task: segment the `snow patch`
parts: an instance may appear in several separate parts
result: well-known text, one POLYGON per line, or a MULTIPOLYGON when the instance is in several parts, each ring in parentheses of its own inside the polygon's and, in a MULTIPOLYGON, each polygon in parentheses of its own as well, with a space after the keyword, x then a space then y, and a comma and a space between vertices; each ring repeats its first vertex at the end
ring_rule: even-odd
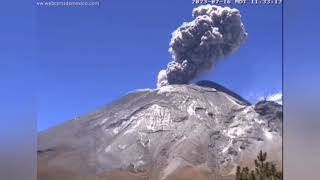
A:
POLYGON ((264 134, 265 136, 268 140, 272 140, 273 136, 273 134, 267 130, 264 130, 264 134))
POLYGON ((105 118, 98 124, 101 125, 105 124, 105 122, 110 118, 105 118))
POLYGON ((135 122, 133 126, 131 127, 129 127, 131 128, 127 130, 124 134, 125 135, 133 132, 136 131, 137 127, 140 126, 141 122, 142 121, 138 120, 134 121, 134 120, 131 121, 132 118, 135 118, 133 117, 132 116, 130 120, 131 122, 135 122))
POLYGON ((194 109, 195 109, 195 104, 197 104, 193 101, 188 107, 187 111, 190 116, 197 114, 196 113, 194 109))
POLYGON ((145 117, 149 120, 148 121, 144 121, 146 124, 147 130, 156 131, 156 130, 160 130, 169 129, 170 127, 171 120, 169 111, 167 109, 156 104, 155 104, 148 108, 149 115, 151 116, 145 117))
POLYGON ((105 152, 110 152, 111 150, 111 145, 110 145, 105 148, 105 152))
POLYGON ((229 140, 228 145, 224 147, 224 150, 223 148, 222 153, 226 153, 228 149, 232 146, 232 140, 229 140))
POLYGON ((127 92, 127 94, 138 92, 151 92, 155 90, 153 89, 147 88, 144 88, 140 89, 136 89, 132 91, 127 92))
POLYGON ((120 127, 115 127, 117 128, 114 128, 112 132, 115 134, 118 134, 120 130, 120 127))
POLYGON ((158 88, 158 90, 157 94, 160 94, 172 92, 176 91, 176 88, 172 87, 174 86, 167 85, 169 86, 165 86, 158 88))
POLYGON ((238 127, 234 127, 228 130, 227 132, 227 136, 231 138, 233 138, 238 137, 245 133, 245 130, 249 128, 247 126, 243 127, 245 126, 240 126, 238 127))
POLYGON ((118 145, 118 147, 121 151, 122 150, 126 149, 128 145, 118 145))

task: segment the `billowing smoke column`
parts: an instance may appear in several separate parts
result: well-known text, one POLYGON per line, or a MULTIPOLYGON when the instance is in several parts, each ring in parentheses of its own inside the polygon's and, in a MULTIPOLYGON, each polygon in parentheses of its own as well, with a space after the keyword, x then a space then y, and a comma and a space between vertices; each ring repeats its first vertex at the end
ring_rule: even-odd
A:
POLYGON ((232 9, 228 7, 223 7, 211 5, 205 5, 197 7, 193 11, 194 20, 184 24, 172 33, 172 38, 170 44, 169 52, 171 53, 173 59, 168 65, 166 70, 161 70, 159 73, 157 86, 159 87, 171 84, 187 84, 191 80, 196 77, 204 71, 211 69, 220 60, 234 53, 242 44, 245 40, 247 36, 244 26, 241 20, 240 12, 236 9, 232 9))

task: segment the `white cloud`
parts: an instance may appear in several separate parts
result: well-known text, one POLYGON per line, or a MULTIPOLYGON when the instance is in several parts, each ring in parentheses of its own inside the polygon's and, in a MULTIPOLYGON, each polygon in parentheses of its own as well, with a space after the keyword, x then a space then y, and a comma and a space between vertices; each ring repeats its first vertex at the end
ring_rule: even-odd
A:
POLYGON ((267 97, 267 100, 277 102, 277 103, 282 105, 282 93, 278 93, 271 95, 267 97))
POLYGON ((282 93, 280 92, 278 93, 272 94, 267 96, 266 98, 264 97, 260 97, 260 101, 261 100, 265 99, 269 101, 273 101, 277 103, 282 105, 282 93))
POLYGON ((132 91, 127 92, 127 94, 139 92, 150 92, 154 90, 155 89, 146 88, 142 88, 144 89, 136 89, 132 91))

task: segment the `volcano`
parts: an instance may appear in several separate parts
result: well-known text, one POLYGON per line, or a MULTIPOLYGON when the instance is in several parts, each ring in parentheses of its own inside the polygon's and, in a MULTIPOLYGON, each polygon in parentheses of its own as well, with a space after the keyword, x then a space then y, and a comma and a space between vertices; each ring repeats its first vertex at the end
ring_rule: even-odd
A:
POLYGON ((274 102, 266 101, 261 101, 256 104, 251 104, 239 95, 216 83, 208 81, 203 81, 196 84, 184 85, 168 85, 157 89, 135 92, 131 93, 112 103, 90 114, 72 120, 43 132, 38 135, 38 180, 179 180, 233 180, 237 165, 254 167, 253 161, 260 150, 268 152, 268 159, 281 167, 282 157, 282 106, 274 102))

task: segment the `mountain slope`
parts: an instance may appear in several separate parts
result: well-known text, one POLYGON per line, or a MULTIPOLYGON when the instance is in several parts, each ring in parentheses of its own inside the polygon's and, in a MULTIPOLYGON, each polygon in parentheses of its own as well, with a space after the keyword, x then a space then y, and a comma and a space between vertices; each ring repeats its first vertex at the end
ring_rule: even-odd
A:
POLYGON ((107 180, 128 179, 232 179, 237 164, 252 166, 252 162, 259 150, 268 151, 270 159, 281 165, 282 127, 282 106, 272 102, 264 101, 252 106, 242 98, 229 90, 220 88, 214 83, 216 88, 202 84, 198 85, 169 85, 155 90, 132 93, 109 105, 87 116, 78 118, 39 134, 38 141, 38 180, 103 179, 107 180))

